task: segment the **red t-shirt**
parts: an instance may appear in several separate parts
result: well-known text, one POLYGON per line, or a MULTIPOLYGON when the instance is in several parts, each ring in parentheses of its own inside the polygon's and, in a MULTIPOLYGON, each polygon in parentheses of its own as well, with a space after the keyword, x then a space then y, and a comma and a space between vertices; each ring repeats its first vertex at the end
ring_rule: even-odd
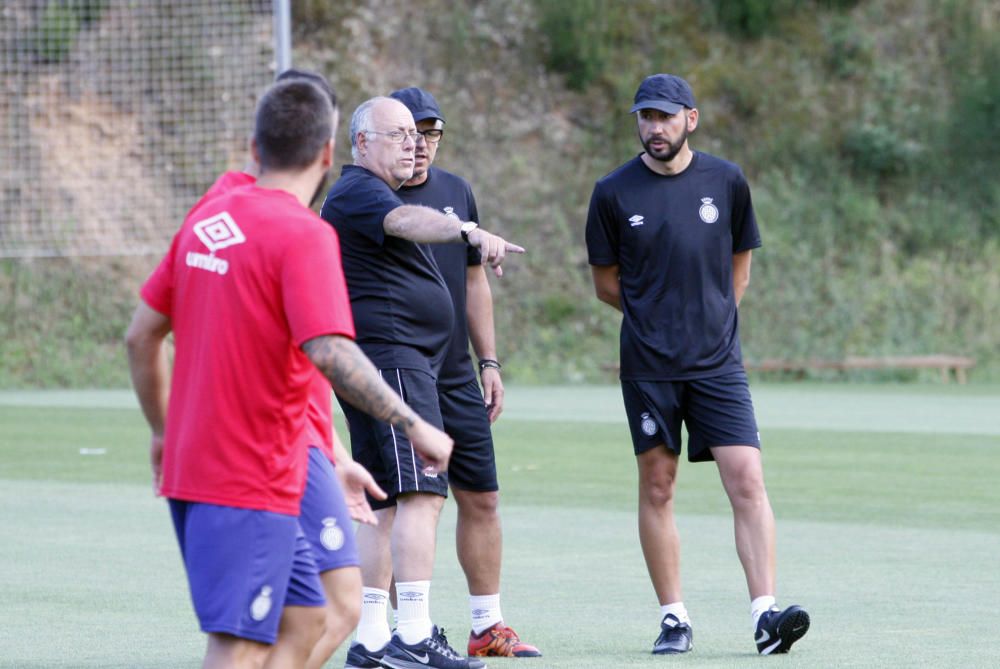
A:
POLYGON ((149 306, 171 318, 176 350, 165 436, 162 495, 172 498, 297 515, 307 467, 306 415, 315 368, 299 347, 307 340, 322 335, 355 336, 336 232, 287 192, 248 185, 202 200, 189 214, 165 258, 144 285, 140 295, 149 306))
MULTIPOLYGON (((307 410, 307 426, 304 447, 314 446, 320 448, 332 462, 335 462, 333 447, 333 422, 331 406, 332 400, 332 387, 322 374, 317 370, 311 383, 309 404, 307 410)), ((256 183, 256 177, 244 172, 229 171, 221 175, 203 196, 195 206, 195 209, 211 199, 238 187, 256 183)))
POLYGON ((332 389, 327 379, 317 369, 310 384, 310 394, 307 412, 306 447, 313 446, 317 447, 327 455, 331 462, 335 462, 333 446, 332 389))

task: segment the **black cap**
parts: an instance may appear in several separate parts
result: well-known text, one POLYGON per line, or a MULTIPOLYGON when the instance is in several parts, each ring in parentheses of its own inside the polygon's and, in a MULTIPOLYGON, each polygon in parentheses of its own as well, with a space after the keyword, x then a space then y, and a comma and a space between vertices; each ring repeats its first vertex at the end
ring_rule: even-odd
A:
POLYGON ((415 122, 419 122, 426 119, 436 119, 444 123, 445 119, 434 97, 429 93, 417 87, 409 87, 392 92, 388 96, 401 102, 410 110, 415 122))
POLYGON ((669 114, 675 114, 683 108, 694 109, 696 105, 691 87, 685 80, 677 76, 668 74, 655 74, 644 79, 636 92, 630 113, 647 108, 657 109, 669 114))

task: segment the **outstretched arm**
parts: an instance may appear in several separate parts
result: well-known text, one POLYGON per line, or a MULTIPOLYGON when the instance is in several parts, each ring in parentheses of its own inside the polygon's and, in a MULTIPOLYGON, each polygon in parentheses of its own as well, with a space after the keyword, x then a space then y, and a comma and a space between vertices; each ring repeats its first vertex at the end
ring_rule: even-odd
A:
POLYGON ((302 345, 302 349, 314 364, 326 377, 335 391, 345 400, 360 410, 405 432, 415 449, 428 467, 441 471, 446 469, 452 446, 452 440, 444 433, 420 418, 382 379, 377 370, 352 339, 335 335, 325 335, 308 340, 302 345))
POLYGON ((152 431, 150 454, 154 493, 158 493, 162 476, 162 460, 163 440, 167 409, 170 375, 165 340, 171 329, 170 319, 141 301, 135 311, 125 338, 131 380, 142 411, 152 431))
MULTIPOLYGON (((469 327, 470 340, 474 351, 479 359, 497 360, 494 324, 492 295, 488 279, 482 266, 473 266, 467 267, 466 300, 466 314, 469 327)), ((503 410, 504 389, 499 368, 486 367, 481 370, 481 380, 490 423, 494 423, 503 410)))
MULTIPOLYGON (((382 223, 386 234, 419 243, 446 243, 463 241, 461 233, 462 222, 456 218, 447 216, 432 208, 418 205, 402 205, 389 212, 382 223)), ((479 228, 468 233, 468 243, 480 250, 484 264, 489 264, 498 276, 502 275, 501 265, 507 253, 524 253, 525 249, 479 228)))

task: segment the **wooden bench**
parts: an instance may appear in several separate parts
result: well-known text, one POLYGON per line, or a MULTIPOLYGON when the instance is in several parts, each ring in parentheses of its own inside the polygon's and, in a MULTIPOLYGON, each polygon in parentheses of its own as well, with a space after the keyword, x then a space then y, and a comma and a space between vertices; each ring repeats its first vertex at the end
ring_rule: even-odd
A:
POLYGON ((958 384, 965 384, 967 380, 967 371, 975 366, 975 360, 968 357, 944 354, 929 355, 868 357, 856 356, 848 356, 842 360, 812 359, 798 361, 775 359, 766 359, 758 361, 745 361, 744 365, 747 370, 767 372, 793 372, 802 374, 809 369, 829 369, 841 371, 860 369, 939 369, 944 383, 950 382, 953 373, 958 384))

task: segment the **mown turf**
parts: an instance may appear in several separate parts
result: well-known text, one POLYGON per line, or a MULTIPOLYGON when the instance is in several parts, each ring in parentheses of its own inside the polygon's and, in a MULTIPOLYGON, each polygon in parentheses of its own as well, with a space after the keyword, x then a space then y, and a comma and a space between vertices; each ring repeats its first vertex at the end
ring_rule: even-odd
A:
MULTIPOLYGON (((685 596, 695 623, 695 652, 682 658, 651 657, 647 650, 656 634, 657 607, 643 565, 635 527, 635 471, 615 389, 510 389, 510 407, 496 428, 505 528, 504 613, 511 624, 546 653, 540 660, 492 661, 489 666, 549 668, 682 667, 985 667, 994 666, 1000 635, 995 609, 1000 597, 1000 485, 1000 435, 994 416, 975 414, 979 422, 941 420, 939 430, 927 429, 927 408, 972 400, 997 404, 997 394, 943 387, 835 390, 805 387, 793 389, 761 387, 757 392, 769 489, 778 517, 780 600, 805 605, 814 617, 812 631, 786 658, 757 658, 750 637, 745 587, 732 544, 731 518, 714 466, 682 464, 677 503, 683 545, 685 596), (833 416, 838 395, 849 410, 861 394, 870 413, 903 427, 914 410, 913 430, 887 432, 848 416, 836 430, 780 427, 804 419, 810 394, 833 416)), ((28 402, 8 394, 0 397, 0 667, 197 667, 204 642, 196 627, 166 509, 149 491, 145 427, 137 410, 101 394, 80 395, 77 409, 62 394, 48 407, 38 394, 28 402), (103 454, 81 455, 81 449, 105 449, 103 454)), ((442 523, 431 610, 458 647, 468 634, 464 584, 453 550, 454 512, 450 503, 442 523)), ((329 666, 343 667, 343 650, 329 666)))

